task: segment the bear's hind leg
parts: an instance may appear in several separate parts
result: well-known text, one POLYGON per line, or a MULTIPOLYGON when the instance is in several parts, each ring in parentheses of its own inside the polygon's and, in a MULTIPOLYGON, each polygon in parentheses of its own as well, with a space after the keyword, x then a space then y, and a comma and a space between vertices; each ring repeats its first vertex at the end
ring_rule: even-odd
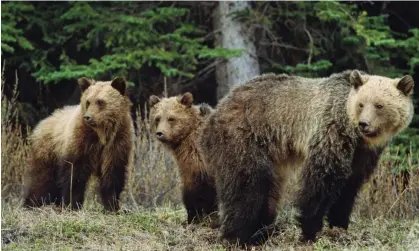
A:
POLYGON ((51 204, 59 201, 60 195, 60 191, 56 183, 55 178, 55 169, 53 165, 47 161, 39 159, 32 158, 31 165, 26 171, 25 180, 25 184, 24 201, 23 206, 27 208, 34 207, 39 207, 45 205, 51 204))
POLYGON ((58 202, 60 197, 60 191, 57 185, 55 184, 49 184, 44 186, 39 184, 37 185, 30 185, 30 187, 25 188, 25 193, 23 206, 27 208, 36 207, 40 207, 46 205, 53 204, 58 202))

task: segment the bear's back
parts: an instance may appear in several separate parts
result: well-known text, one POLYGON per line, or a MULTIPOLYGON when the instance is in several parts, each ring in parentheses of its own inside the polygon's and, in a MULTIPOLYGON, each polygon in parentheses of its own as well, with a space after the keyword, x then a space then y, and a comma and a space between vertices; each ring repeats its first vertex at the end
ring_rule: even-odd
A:
POLYGON ((263 138, 278 145, 282 145, 281 149, 287 149, 305 154, 311 138, 320 132, 326 130, 329 125, 336 124, 346 126, 348 118, 346 112, 346 103, 351 87, 348 74, 344 72, 327 78, 307 78, 283 75, 265 74, 251 80, 244 85, 234 88, 219 104, 215 113, 210 116, 210 122, 220 126, 219 130, 233 138, 242 138, 243 142, 249 137, 263 138), (228 127, 221 126, 229 123, 228 127))
POLYGON ((312 79, 285 75, 265 74, 251 80, 244 85, 236 87, 220 102, 217 108, 219 111, 216 116, 222 117, 227 122, 231 120, 241 120, 244 115, 248 121, 259 121, 262 126, 273 126, 277 127, 283 125, 285 120, 290 125, 297 126, 299 123, 303 128, 308 123, 315 120, 333 105, 344 106, 351 88, 347 80, 340 75, 332 76, 329 78, 314 78, 312 79))
POLYGON ((71 145, 76 136, 77 135, 73 135, 76 124, 80 122, 80 108, 79 104, 74 106, 67 106, 60 109, 55 110, 51 115, 40 122, 38 124, 35 128, 31 136, 31 140, 33 147, 39 151, 43 149, 49 153, 53 152, 57 155, 61 155, 65 153, 66 149, 71 145))

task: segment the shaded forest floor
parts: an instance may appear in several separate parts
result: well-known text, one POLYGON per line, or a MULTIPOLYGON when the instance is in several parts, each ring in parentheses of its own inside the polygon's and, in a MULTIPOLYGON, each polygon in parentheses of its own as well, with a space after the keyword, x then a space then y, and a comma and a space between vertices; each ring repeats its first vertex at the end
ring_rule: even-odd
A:
MULTIPOLYGON (((203 225, 184 225, 186 214, 183 208, 179 206, 173 206, 157 208, 151 210, 141 209, 133 210, 127 213, 116 214, 103 214, 99 205, 89 206, 77 213, 50 207, 33 210, 24 209, 16 203, 2 204, 1 232, 2 236, 2 250, 229 250, 217 241, 217 231, 203 225)), ((335 232, 325 228, 320 234, 317 242, 311 245, 298 243, 299 231, 294 220, 295 211, 290 207, 283 207, 277 221, 279 228, 264 246, 252 249, 257 250, 417 250, 419 246, 419 220, 394 220, 382 218, 361 218, 354 215, 348 232, 335 232)))

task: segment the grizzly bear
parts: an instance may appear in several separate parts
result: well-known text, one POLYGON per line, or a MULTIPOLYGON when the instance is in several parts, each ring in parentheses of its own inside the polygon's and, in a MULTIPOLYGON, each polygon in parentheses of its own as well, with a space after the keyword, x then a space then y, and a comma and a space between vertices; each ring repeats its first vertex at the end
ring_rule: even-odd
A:
POLYGON ((302 240, 314 242, 317 232, 321 231, 323 216, 327 216, 330 227, 338 227, 347 229, 355 198, 361 186, 369 177, 376 166, 383 149, 391 138, 409 125, 413 115, 412 95, 414 83, 410 76, 396 79, 370 75, 354 70, 332 75, 327 78, 310 79, 295 76, 268 74, 257 77, 247 83, 232 90, 218 105, 205 124, 199 141, 205 164, 214 169, 219 208, 219 215, 221 224, 220 237, 226 241, 238 241, 242 244, 259 244, 264 241, 275 220, 277 213, 277 204, 281 197, 281 188, 287 178, 286 172, 301 166, 301 187, 296 199, 299 210, 298 221, 302 230, 302 240))
POLYGON ((208 104, 202 104, 199 106, 193 106, 193 98, 192 94, 188 92, 181 96, 166 98, 161 99, 154 95, 150 96, 149 102, 151 107, 150 112, 151 132, 171 153, 178 165, 182 184, 182 199, 187 212, 187 220, 188 224, 201 222, 204 216, 209 215, 217 210, 215 186, 213 176, 209 173, 202 160, 201 154, 198 152, 197 139, 202 130, 202 126, 204 121, 213 110, 208 104))
POLYGON ((132 164, 134 131, 130 114, 131 102, 125 94, 126 82, 123 78, 117 78, 110 82, 98 82, 81 77, 78 82, 82 92, 80 105, 68 106, 56 111, 50 116, 40 122, 34 130, 31 137, 30 160, 30 165, 27 169, 25 183, 24 206, 29 207, 38 207, 44 204, 52 204, 68 206, 72 209, 81 209, 84 200, 86 185, 91 175, 99 177, 99 186, 100 194, 105 210, 110 211, 119 211, 119 198, 125 184, 130 165, 132 164))

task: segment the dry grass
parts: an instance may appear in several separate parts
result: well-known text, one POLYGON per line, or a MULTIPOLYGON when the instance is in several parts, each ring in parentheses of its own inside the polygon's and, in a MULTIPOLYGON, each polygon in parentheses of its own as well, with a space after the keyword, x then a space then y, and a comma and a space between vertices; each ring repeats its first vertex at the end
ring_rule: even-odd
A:
MULTIPOLYGON (((182 207, 162 207, 151 209, 143 209, 139 208, 127 214, 104 214, 98 204, 86 208, 78 212, 72 212, 49 207, 33 210, 26 210, 17 205, 5 204, 2 208, 2 250, 71 250, 75 249, 92 250, 228 250, 217 241, 217 231, 205 226, 184 225, 185 213, 182 207)), ((291 207, 285 207, 280 213, 277 223, 280 228, 268 241, 264 246, 256 248, 256 250, 415 250, 419 245, 419 222, 415 220, 397 220, 380 217, 369 219, 353 215, 349 232, 337 232, 326 230, 320 233, 318 241, 314 244, 302 244, 298 242, 299 232, 293 219, 294 211, 291 207)), ((229 247, 234 250, 238 247, 229 247)))
MULTIPOLYGON (((89 188, 85 208, 77 213, 49 207, 34 210, 24 210, 21 206, 22 175, 25 167, 28 151, 27 143, 14 120, 18 112, 15 99, 9 100, 2 96, 1 144, 2 220, 2 250, 70 250, 74 249, 109 250, 225 250, 217 240, 217 231, 204 226, 185 226, 186 213, 180 201, 179 179, 175 164, 172 159, 150 135, 148 120, 138 119, 139 131, 136 142, 136 160, 128 183, 122 197, 124 208, 132 209, 130 213, 115 215, 102 213, 102 208, 97 202, 94 179, 89 188)), ((298 244, 299 230, 294 220, 295 210, 292 206, 293 194, 297 187, 295 178, 289 183, 278 218, 279 229, 261 249, 269 250, 414 250, 419 247, 419 168, 413 166, 408 169, 408 181, 392 173, 396 163, 383 159, 372 178, 363 188, 351 218, 352 223, 348 232, 338 233, 326 230, 319 235, 319 240, 313 245, 298 244)), ((419 158, 419 156, 409 156, 409 158, 419 158)), ((416 163, 408 159, 406 163, 416 163)))
POLYGON ((1 188, 2 200, 6 201, 11 197, 15 197, 19 195, 22 187, 23 175, 28 153, 28 145, 22 134, 22 129, 17 122, 18 115, 17 90, 17 83, 15 84, 15 88, 11 99, 7 99, 3 92, 4 88, 3 74, 2 77, 1 110, 1 184, 2 184, 1 188))
POLYGON ((136 138, 136 151, 134 165, 127 188, 127 202, 134 207, 140 205, 144 207, 152 207, 164 205, 169 202, 175 204, 180 203, 179 191, 179 179, 176 165, 170 154, 164 150, 162 145, 155 140, 150 133, 149 124, 147 119, 143 120, 137 115, 138 135, 136 138))
MULTIPOLYGON (((362 192, 359 197, 355 209, 355 213, 362 216, 371 218, 379 216, 384 218, 405 219, 419 219, 419 167, 409 167, 411 171, 405 171, 398 175, 394 174, 393 171, 394 166, 391 161, 387 161, 382 159, 379 166, 369 182, 364 185, 362 192)), ((383 155, 388 155, 390 151, 386 151, 383 155)))

